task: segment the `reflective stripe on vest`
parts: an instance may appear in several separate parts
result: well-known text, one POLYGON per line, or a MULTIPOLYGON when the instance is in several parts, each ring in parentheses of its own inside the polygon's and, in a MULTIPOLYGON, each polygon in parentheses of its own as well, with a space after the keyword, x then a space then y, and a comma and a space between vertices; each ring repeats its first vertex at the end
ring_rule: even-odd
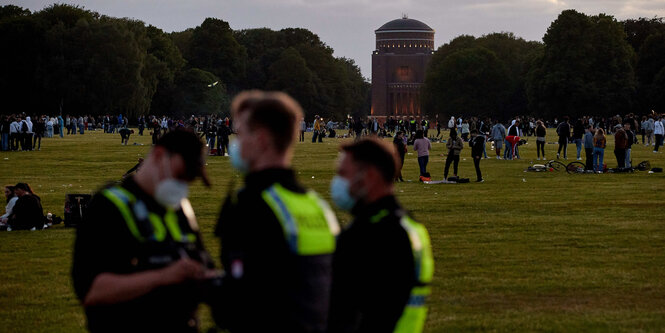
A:
POLYGON ((402 333, 411 332, 422 332, 425 322, 427 314, 426 300, 429 295, 431 290, 428 284, 432 281, 434 265, 429 235, 426 229, 423 225, 416 222, 408 216, 401 217, 400 223, 407 233, 409 237, 412 249, 414 260, 414 272, 417 284, 411 291, 409 299, 400 318, 397 323, 394 332, 402 333))
POLYGON ((196 241, 196 236, 193 234, 183 234, 178 223, 178 219, 177 215, 173 209, 167 209, 163 218, 156 214, 148 211, 143 202, 137 200, 133 194, 121 187, 115 186, 101 192, 103 196, 113 203, 120 212, 131 234, 140 242, 151 240, 160 242, 165 240, 167 232, 169 233, 174 241, 183 243, 196 241), (142 235, 140 230, 137 224, 137 220, 142 223, 147 223, 152 231, 152 234, 148 236, 142 235))
POLYGON ((286 240, 291 251, 296 254, 305 256, 312 255, 332 254, 335 249, 336 242, 335 238, 340 230, 336 217, 326 202, 319 198, 313 190, 303 194, 287 190, 279 184, 275 184, 262 192, 262 197, 271 209, 281 224, 286 240))

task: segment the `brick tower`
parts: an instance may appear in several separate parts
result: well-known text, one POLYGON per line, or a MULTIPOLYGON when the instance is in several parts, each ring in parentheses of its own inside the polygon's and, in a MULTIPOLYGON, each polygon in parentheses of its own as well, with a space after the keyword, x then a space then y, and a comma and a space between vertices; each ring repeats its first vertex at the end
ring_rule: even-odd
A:
POLYGON ((404 16, 400 19, 392 20, 375 30, 376 38, 376 48, 372 55, 372 100, 371 115, 380 118, 391 116, 396 117, 412 116, 417 117, 421 116, 420 95, 420 90, 425 78, 425 70, 434 50, 434 37, 435 31, 423 22, 404 16))

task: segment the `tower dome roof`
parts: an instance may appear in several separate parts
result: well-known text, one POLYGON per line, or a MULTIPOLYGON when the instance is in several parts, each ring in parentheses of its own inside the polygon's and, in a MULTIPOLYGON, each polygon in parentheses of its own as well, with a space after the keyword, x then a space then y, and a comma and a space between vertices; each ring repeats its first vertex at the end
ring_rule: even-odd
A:
POLYGON ((404 30, 416 30, 429 32, 433 32, 434 30, 426 24, 420 21, 412 19, 406 17, 401 18, 393 20, 386 23, 376 30, 375 32, 383 31, 404 30))

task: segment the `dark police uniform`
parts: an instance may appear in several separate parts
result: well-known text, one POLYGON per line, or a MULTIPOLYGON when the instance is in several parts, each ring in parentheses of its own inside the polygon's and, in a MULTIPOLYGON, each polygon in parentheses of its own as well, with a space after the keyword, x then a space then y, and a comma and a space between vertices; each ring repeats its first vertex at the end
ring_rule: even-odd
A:
MULTIPOLYGON (((77 231, 72 272, 75 291, 80 301, 85 298, 96 276, 103 273, 127 274, 162 268, 184 257, 204 263, 209 268, 213 267, 210 257, 203 248, 192 208, 188 200, 184 199, 179 210, 166 209, 140 188, 133 178, 126 178, 121 185, 113 186, 100 191, 92 198, 83 220, 77 231)), ((196 332, 198 328, 195 311, 202 298, 203 283, 188 282, 184 284, 157 288, 144 296, 119 304, 90 306, 85 309, 90 332, 120 332, 131 331, 154 332, 196 332)))
POLYGON ((429 286, 433 273, 433 262, 429 237, 425 227, 414 221, 403 212, 394 196, 387 196, 367 206, 354 207, 353 214, 355 218, 351 225, 340 234, 334 260, 334 272, 330 324, 330 332, 421 332, 424 325, 427 310, 425 301, 430 292, 429 286))
POLYGON ((292 171, 284 169, 269 169, 250 174, 245 178, 245 187, 226 199, 220 215, 216 233, 221 239, 222 246, 221 259, 226 273, 221 298, 222 306, 213 309, 213 315, 219 325, 232 331, 263 332, 322 332, 326 330, 332 274, 332 257, 335 247, 335 237, 339 229, 335 216, 326 203, 313 192, 306 190, 298 184, 292 171))

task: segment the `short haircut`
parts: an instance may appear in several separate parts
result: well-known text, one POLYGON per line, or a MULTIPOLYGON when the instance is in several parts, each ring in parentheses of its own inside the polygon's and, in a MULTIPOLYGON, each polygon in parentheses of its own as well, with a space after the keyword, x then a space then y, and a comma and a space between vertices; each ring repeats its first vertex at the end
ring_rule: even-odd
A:
POLYGON ((201 175, 205 184, 209 185, 207 178, 202 172, 205 163, 204 152, 204 145, 200 138, 191 130, 187 129, 176 129, 161 136, 155 145, 166 149, 169 153, 178 154, 182 157, 185 163, 186 175, 187 179, 192 180, 198 176, 201 175))
POLYGON ((253 130, 259 128, 267 130, 272 137, 272 141, 276 149, 280 152, 286 151, 294 142, 297 135, 297 126, 303 115, 301 107, 295 100, 285 93, 279 92, 270 92, 251 91, 241 94, 233 100, 233 110, 235 115, 249 112, 246 120, 248 127, 253 130))
POLYGON ((355 162, 374 167, 381 173, 383 180, 387 183, 392 183, 398 169, 398 160, 394 146, 375 138, 365 138, 352 143, 346 144, 341 146, 341 151, 350 155, 355 162))

